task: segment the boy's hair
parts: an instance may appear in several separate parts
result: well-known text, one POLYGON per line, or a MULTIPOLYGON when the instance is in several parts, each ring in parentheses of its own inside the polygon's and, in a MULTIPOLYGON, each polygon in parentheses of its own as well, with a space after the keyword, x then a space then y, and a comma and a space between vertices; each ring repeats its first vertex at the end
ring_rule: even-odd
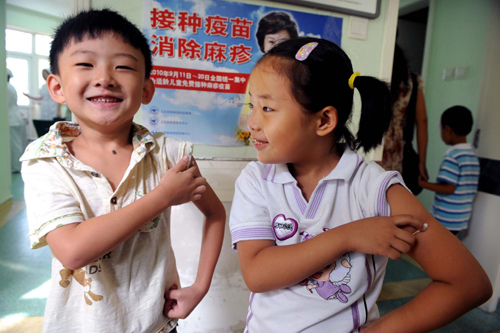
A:
POLYGON ((290 36, 290 38, 294 38, 298 37, 298 31, 296 23, 292 20, 288 14, 283 12, 272 12, 262 17, 259 21, 256 36, 261 51, 265 54, 264 47, 264 40, 266 35, 276 33, 282 30, 286 30, 290 36))
POLYGON ((334 133, 333 148, 339 143, 346 143, 353 151, 362 148, 366 152, 377 146, 381 141, 385 132, 388 128, 392 117, 392 113, 390 92, 387 84, 375 78, 367 76, 359 76, 354 79, 354 86, 360 93, 362 104, 359 129, 355 138, 348 128, 353 104, 353 90, 349 85, 349 80, 353 72, 351 61, 344 51, 331 41, 310 37, 301 37, 281 42, 270 50, 259 60, 256 66, 264 63, 271 66, 276 73, 289 79, 292 95, 306 113, 315 114, 330 105, 337 110, 338 120, 334 133), (317 47, 312 50, 305 60, 301 61, 295 59, 298 50, 307 43, 318 42, 317 47))
POLYGON ((444 111, 441 117, 441 127, 449 126, 457 135, 466 135, 470 133, 473 125, 473 119, 471 111, 467 107, 457 105, 449 108, 444 111))
POLYGON ((65 48, 71 41, 80 42, 84 39, 88 38, 95 39, 109 33, 116 37, 120 37, 124 43, 126 43, 141 51, 145 60, 145 77, 149 78, 152 67, 152 57, 150 48, 147 40, 140 30, 133 24, 124 17, 116 12, 106 9, 96 10, 83 11, 66 19, 57 29, 51 45, 50 56, 50 68, 52 73, 59 74, 58 58, 65 48))

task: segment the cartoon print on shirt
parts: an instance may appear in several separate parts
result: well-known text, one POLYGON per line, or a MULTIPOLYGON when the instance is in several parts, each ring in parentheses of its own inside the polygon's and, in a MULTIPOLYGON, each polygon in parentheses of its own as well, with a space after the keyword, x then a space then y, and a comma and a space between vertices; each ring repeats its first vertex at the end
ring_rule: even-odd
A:
POLYGON ((91 290, 91 286, 92 278, 85 278, 85 272, 83 269, 71 270, 67 268, 63 268, 60 272, 61 277, 61 281, 58 283, 64 288, 69 286, 71 281, 70 280, 72 276, 78 283, 84 287, 84 297, 85 301, 89 306, 93 304, 91 300, 87 296, 87 295, 95 302, 101 301, 103 298, 103 296, 94 294, 91 290))
MULTIPOLYGON (((346 294, 350 294, 352 290, 348 285, 351 279, 350 271, 352 267, 350 263, 351 260, 350 253, 346 253, 323 269, 317 272, 308 278, 300 282, 299 285, 306 286, 307 290, 312 294, 315 289, 319 296, 320 296, 326 300, 337 300, 343 303, 347 303, 348 301, 346 294)), ((302 235, 302 241, 310 239, 316 236, 303 231, 299 234, 302 235)), ((325 228, 322 230, 325 231, 329 229, 325 228)))

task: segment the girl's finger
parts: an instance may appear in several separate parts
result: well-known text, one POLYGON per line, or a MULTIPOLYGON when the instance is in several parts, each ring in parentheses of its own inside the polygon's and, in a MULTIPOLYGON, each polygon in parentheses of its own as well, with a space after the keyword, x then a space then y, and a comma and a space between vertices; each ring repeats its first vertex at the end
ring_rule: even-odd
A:
POLYGON ((425 230, 424 225, 420 220, 410 215, 395 215, 397 216, 393 216, 393 221, 396 226, 412 226, 417 229, 423 231, 425 230))

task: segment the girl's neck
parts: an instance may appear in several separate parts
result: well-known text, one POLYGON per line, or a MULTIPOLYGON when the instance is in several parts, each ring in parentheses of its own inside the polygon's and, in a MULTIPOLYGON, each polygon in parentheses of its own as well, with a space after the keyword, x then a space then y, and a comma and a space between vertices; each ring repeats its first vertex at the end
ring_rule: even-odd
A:
POLYGON ((288 164, 289 171, 297 181, 298 185, 302 192, 305 199, 308 201, 314 190, 321 179, 325 178, 337 165, 341 156, 335 151, 325 155, 319 156, 304 163, 300 163, 288 164))

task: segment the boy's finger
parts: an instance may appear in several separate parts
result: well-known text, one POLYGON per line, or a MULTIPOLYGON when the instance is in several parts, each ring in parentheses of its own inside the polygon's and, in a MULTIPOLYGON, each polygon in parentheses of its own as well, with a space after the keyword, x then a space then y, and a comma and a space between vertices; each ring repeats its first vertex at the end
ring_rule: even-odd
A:
POLYGON ((186 169, 189 162, 189 157, 186 155, 182 157, 172 169, 173 169, 177 172, 178 172, 182 171, 186 169))

